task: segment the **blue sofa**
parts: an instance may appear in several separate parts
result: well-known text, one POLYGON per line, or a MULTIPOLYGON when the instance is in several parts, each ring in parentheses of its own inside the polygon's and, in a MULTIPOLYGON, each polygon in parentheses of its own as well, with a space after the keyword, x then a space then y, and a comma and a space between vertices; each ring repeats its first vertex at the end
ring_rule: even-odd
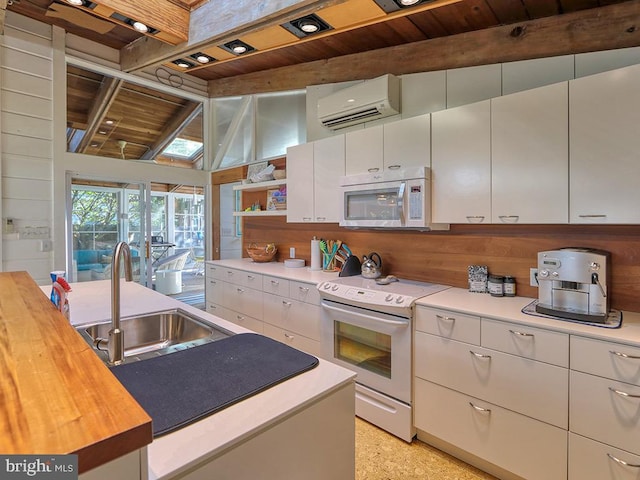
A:
MULTIPOLYGON (((102 250, 75 250, 73 253, 73 258, 76 262, 78 274, 79 278, 84 276, 80 272, 93 271, 100 273, 104 271, 107 266, 111 264, 113 249, 106 249, 102 250)), ((138 256, 139 252, 135 249, 131 248, 131 253, 132 257, 138 256)))

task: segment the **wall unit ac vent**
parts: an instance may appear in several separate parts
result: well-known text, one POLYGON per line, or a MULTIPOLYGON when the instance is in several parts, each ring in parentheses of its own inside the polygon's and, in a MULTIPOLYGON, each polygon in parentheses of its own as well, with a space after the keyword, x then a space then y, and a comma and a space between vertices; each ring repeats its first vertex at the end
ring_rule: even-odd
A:
POLYGON ((388 74, 341 90, 318 100, 317 113, 319 121, 327 128, 335 130, 400 113, 400 79, 392 74, 388 74))

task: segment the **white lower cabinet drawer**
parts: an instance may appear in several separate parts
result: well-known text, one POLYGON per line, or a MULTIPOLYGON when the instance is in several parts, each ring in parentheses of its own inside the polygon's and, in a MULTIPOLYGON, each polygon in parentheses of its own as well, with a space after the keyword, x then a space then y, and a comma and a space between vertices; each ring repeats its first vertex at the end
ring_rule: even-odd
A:
POLYGON ((415 386, 415 400, 414 415, 416 428, 425 432, 528 480, 553 480, 566 478, 567 470, 567 431, 547 424, 441 386, 417 378, 415 386))
POLYGON ((295 332, 309 338, 319 341, 321 333, 321 319, 320 321, 321 310, 320 306, 312 305, 287 298, 265 293, 263 298, 264 304, 264 321, 283 329, 295 332))
POLYGON ((206 304, 206 312, 226 320, 229 320, 234 313, 234 312, 227 308, 221 305, 207 301, 206 304))
POLYGON ((288 345, 292 347, 315 356, 320 356, 320 342, 306 337, 302 335, 282 329, 264 322, 264 335, 288 345))
POLYGON ((224 282, 223 287, 223 306, 245 315, 260 319, 263 317, 263 293, 262 291, 235 284, 224 282))
POLYGON ((415 318, 416 330, 476 345, 480 345, 480 317, 426 307, 418 306, 416 309, 415 318))
POLYGON ((415 332, 415 375, 424 379, 490 402, 562 428, 568 429, 568 370, 557 366, 472 345, 420 332, 415 332))
POLYGON ((482 346, 507 353, 521 356, 567 368, 569 367, 569 335, 565 333, 560 333, 512 323, 498 321, 482 318, 481 323, 481 330, 482 346))
POLYGON ((570 427, 571 431, 632 453, 640 454, 640 387, 579 372, 571 371, 570 380, 570 427))
POLYGON ((571 369, 604 377, 631 384, 640 385, 640 348, 632 346, 571 335, 571 369))
POLYGON ((263 333, 263 322, 260 320, 250 316, 235 311, 229 310, 229 317, 225 319, 237 325, 248 329, 261 334, 263 333))
POLYGON ((640 456, 631 454, 627 452, 573 433, 569 433, 569 459, 568 480, 640 480, 640 456))
POLYGON ((290 288, 290 281, 282 278, 269 276, 265 275, 263 278, 263 284, 262 288, 263 292, 268 293, 284 296, 288 296, 290 288))
POLYGON ((290 281, 290 297, 294 299, 302 302, 309 303, 315 305, 320 305, 320 297, 319 292, 315 284, 310 284, 302 282, 294 281, 290 281))

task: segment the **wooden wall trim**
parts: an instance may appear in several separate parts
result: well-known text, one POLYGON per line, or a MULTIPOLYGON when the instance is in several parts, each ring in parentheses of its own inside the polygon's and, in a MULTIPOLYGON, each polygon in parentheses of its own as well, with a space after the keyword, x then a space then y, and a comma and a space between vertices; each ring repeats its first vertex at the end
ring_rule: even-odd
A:
POLYGON ((640 29, 637 25, 640 14, 640 0, 591 9, 473 32, 438 38, 302 64, 209 81, 209 92, 215 92, 218 97, 300 89, 312 85, 367 79, 388 73, 398 75, 506 62, 554 56, 640 46, 640 29))

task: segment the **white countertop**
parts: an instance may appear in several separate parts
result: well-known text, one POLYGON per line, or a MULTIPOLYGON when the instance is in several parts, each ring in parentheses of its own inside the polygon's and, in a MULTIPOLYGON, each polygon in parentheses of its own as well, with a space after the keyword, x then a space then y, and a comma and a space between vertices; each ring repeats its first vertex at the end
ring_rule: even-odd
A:
POLYGON ((608 328, 577 323, 560 319, 551 319, 522 313, 521 309, 536 299, 527 297, 494 297, 485 293, 473 293, 461 288, 451 288, 417 300, 416 305, 420 305, 484 317, 514 322, 534 327, 539 327, 561 332, 612 341, 617 341, 640 347, 640 313, 624 311, 621 328, 608 328))
MULTIPOLYGON (((149 480, 167 479, 204 462, 235 446, 244 440, 261 432, 305 406, 315 402, 327 394, 354 380, 355 373, 321 359, 319 365, 315 368, 279 384, 182 429, 154 440, 148 447, 149 480)), ((170 309, 178 307, 205 320, 237 333, 250 332, 234 324, 132 282, 121 281, 121 317, 170 309)), ((69 298, 72 324, 78 325, 110 319, 110 279, 92 282, 73 283, 69 298)), ((48 297, 51 287, 42 287, 48 297)))
POLYGON ((230 259, 210 261, 206 262, 208 264, 231 268, 267 275, 284 278, 291 280, 317 284, 328 280, 332 280, 338 277, 338 272, 325 272, 321 270, 313 270, 308 266, 295 268, 285 267, 283 262, 265 262, 263 263, 255 262, 249 258, 243 258, 241 259, 230 259))

